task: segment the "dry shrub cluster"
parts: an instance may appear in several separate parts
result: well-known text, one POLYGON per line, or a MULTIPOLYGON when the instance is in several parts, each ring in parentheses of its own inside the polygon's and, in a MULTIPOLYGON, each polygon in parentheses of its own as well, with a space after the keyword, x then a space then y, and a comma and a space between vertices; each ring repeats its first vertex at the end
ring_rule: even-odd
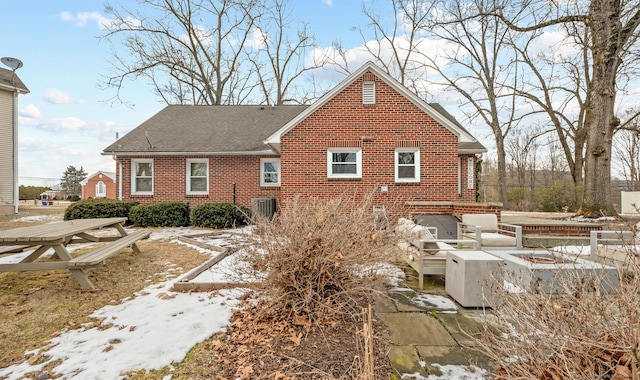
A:
POLYGON ((386 353, 388 341, 383 323, 372 318, 370 309, 365 309, 387 278, 384 264, 390 260, 388 247, 393 244, 392 231, 385 229, 390 209, 385 215, 374 213, 370 195, 361 199, 351 197, 329 200, 314 198, 295 198, 282 207, 272 221, 260 219, 248 238, 243 262, 249 264, 236 269, 244 277, 256 280, 255 291, 247 297, 244 308, 235 312, 228 330, 228 341, 217 349, 217 355, 227 378, 256 379, 357 379, 366 380, 388 376, 391 369, 386 353))
MULTIPOLYGON (((482 336, 476 338, 477 346, 496 363, 498 369, 495 379, 541 379, 545 380, 588 379, 640 379, 639 361, 640 357, 640 273, 636 254, 632 253, 627 260, 625 272, 620 274, 620 284, 612 294, 604 294, 599 291, 602 287, 613 286, 605 276, 592 276, 587 282, 580 271, 560 271, 554 280, 563 293, 549 294, 529 291, 525 293, 506 292, 501 280, 494 293, 495 307, 487 316, 486 328, 482 336), (496 319, 499 326, 506 327, 498 335, 488 327, 496 325, 496 319)), ((519 285, 512 276, 504 274, 509 282, 519 285)))
POLYGON ((371 195, 360 199, 350 197, 328 200, 316 198, 296 198, 285 204, 272 221, 260 220, 248 248, 246 260, 251 263, 249 276, 261 279, 260 291, 265 302, 261 309, 275 316, 299 325, 320 324, 333 321, 338 317, 357 315, 370 300, 375 291, 387 279, 380 263, 390 262, 389 247, 394 244, 392 230, 385 228, 389 217, 395 213, 387 207, 385 214, 374 214, 371 195))

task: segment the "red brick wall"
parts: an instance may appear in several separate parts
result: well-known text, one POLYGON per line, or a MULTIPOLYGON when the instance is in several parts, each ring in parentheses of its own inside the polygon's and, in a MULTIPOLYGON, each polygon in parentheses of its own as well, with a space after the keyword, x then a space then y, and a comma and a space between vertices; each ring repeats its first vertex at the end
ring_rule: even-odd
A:
POLYGON ((234 202, 234 182, 236 203, 250 207, 252 198, 279 198, 279 187, 260 187, 260 156, 209 156, 209 195, 189 195, 186 191, 186 160, 197 158, 208 158, 203 156, 137 156, 135 157, 121 157, 118 162, 122 163, 123 175, 123 198, 135 200, 144 203, 171 201, 187 202, 192 206, 204 203, 219 202, 234 202), (141 195, 131 194, 131 158, 153 159, 154 195, 141 195))
POLYGON ((462 157, 461 174, 461 186, 462 194, 458 194, 458 138, 452 133, 372 74, 367 72, 363 77, 353 83, 281 138, 281 149, 282 183, 281 196, 283 200, 299 194, 328 197, 372 191, 376 191, 375 204, 384 204, 400 201, 430 201, 469 202, 475 200, 475 189, 467 189, 467 167, 466 156, 462 157), (362 150, 362 179, 327 179, 327 148, 332 146, 359 146, 362 150), (395 183, 394 154, 396 146, 416 146, 420 146, 420 183, 395 183), (376 80, 376 100, 374 105, 362 105, 362 80, 376 80), (388 193, 382 195, 380 186, 388 186, 388 193))
POLYGON ((117 192, 116 185, 115 181, 105 175, 99 174, 88 179, 87 183, 82 188, 82 199, 96 198, 96 185, 101 181, 105 184, 106 190, 106 196, 101 198, 113 199, 117 199, 117 192))
POLYGON ((458 140, 456 136, 371 73, 366 73, 281 138, 281 187, 260 187, 260 156, 221 156, 209 157, 210 187, 208 195, 186 195, 186 160, 200 156, 163 156, 134 158, 154 158, 154 195, 130 195, 131 158, 123 157, 119 160, 123 165, 123 199, 135 199, 142 203, 165 201, 184 201, 193 205, 210 202, 233 202, 233 183, 236 183, 236 202, 250 207, 252 198, 269 197, 284 201, 297 195, 326 197, 359 194, 375 191, 375 204, 382 205, 408 202, 475 202, 475 189, 467 189, 467 158, 474 155, 460 157, 460 178, 458 172, 458 140), (327 147, 354 146, 362 147, 362 179, 327 179, 327 147), (395 183, 395 147, 420 146, 420 183, 395 183), (376 80, 376 102, 372 105, 362 105, 362 80, 376 80), (381 192, 380 186, 389 186, 386 195, 381 192))

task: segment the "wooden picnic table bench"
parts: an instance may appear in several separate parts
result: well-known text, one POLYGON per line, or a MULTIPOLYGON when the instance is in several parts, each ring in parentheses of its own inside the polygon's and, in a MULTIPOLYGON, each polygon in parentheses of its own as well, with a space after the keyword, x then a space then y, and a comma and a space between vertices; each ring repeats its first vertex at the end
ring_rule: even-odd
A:
POLYGON ((130 247, 137 253, 141 253, 135 242, 150 236, 148 231, 135 232, 130 234, 122 227, 127 218, 111 218, 79 219, 61 222, 17 228, 6 230, 0 230, 0 249, 7 247, 12 250, 20 250, 20 248, 34 248, 34 250, 18 262, 0 263, 0 272, 52 270, 68 269, 85 290, 94 290, 95 286, 89 280, 82 268, 100 265, 108 258, 126 247, 130 247), (106 242, 106 244, 76 258, 72 258, 66 247, 70 244, 88 242, 106 242), (101 228, 116 228, 118 236, 98 236, 89 232, 101 228), (54 249, 54 255, 59 260, 33 262, 50 249, 54 249))

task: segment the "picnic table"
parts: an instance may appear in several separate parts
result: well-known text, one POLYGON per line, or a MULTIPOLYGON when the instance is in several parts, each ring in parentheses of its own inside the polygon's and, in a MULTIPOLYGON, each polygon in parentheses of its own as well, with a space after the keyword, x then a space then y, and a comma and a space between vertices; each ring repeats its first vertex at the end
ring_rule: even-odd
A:
POLYGON ((82 269, 103 264, 106 259, 123 249, 129 247, 139 254, 141 250, 136 246, 136 242, 149 236, 150 231, 143 231, 128 233, 122 225, 128 220, 124 217, 112 218, 80 219, 4 230, 0 230, 0 254, 17 252, 28 249, 34 250, 18 262, 8 263, 0 263, 0 272, 55 270, 69 270, 84 290, 96 290, 95 286, 91 282, 82 269), (67 245, 78 243, 89 243, 92 242, 108 242, 93 250, 75 258, 70 255, 67 245), (98 236, 89 232, 101 228, 115 228, 119 234, 114 236, 98 236), (50 249, 54 249, 53 255, 55 260, 34 262, 50 249))

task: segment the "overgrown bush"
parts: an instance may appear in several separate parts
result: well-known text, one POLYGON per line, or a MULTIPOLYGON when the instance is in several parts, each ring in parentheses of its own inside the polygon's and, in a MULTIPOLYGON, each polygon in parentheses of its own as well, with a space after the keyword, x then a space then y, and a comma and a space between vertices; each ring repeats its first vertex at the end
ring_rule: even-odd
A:
MULTIPOLYGON (((328 200, 313 198, 296 198, 286 203, 271 221, 259 218, 243 261, 250 263, 248 273, 243 273, 244 278, 260 278, 260 290, 266 303, 256 308, 256 312, 270 314, 270 317, 299 325, 317 325, 341 317, 358 315, 361 308, 369 302, 382 281, 386 280, 385 274, 378 271, 391 259, 389 249, 393 244, 392 231, 378 228, 382 226, 380 215, 374 217, 371 201, 368 197, 364 200, 357 201, 351 198, 328 200)), ((393 215, 392 210, 387 209, 387 216, 393 215)))
POLYGON ((69 205, 66 209, 64 215, 64 220, 95 218, 122 217, 129 217, 129 213, 132 207, 136 206, 139 203, 135 201, 125 201, 106 199, 90 199, 86 200, 80 200, 69 205))
POLYGON ((570 210, 575 210, 574 197, 574 189, 573 182, 569 181, 555 181, 547 185, 542 186, 536 190, 536 198, 540 205, 541 210, 547 212, 552 212, 570 210))
POLYGON ((191 221, 194 226, 209 228, 229 228, 248 224, 250 219, 250 210, 243 206, 231 203, 208 203, 195 206, 191 211, 191 221))
POLYGON ((640 271, 638 265, 637 249, 627 247, 628 254, 623 266, 626 272, 621 277, 617 286, 604 275, 604 271, 594 276, 578 270, 563 270, 555 277, 553 286, 563 291, 558 294, 546 294, 528 289, 524 292, 513 292, 513 289, 525 289, 515 276, 507 276, 507 282, 517 285, 507 292, 501 279, 493 290, 494 308, 488 316, 485 331, 479 336, 475 336, 476 346, 497 364, 496 379, 547 379, 551 380, 640 379, 640 271), (498 325, 503 327, 502 333, 493 333, 490 327, 498 325), (614 287, 613 294, 605 294, 599 290, 614 287))
POLYGON ((130 220, 137 226, 142 227, 180 227, 189 225, 189 208, 187 204, 180 202, 156 202, 158 203, 143 204, 132 207, 129 216, 130 220))
POLYGON ((73 202, 79 201, 80 200, 80 196, 76 194, 72 195, 71 195, 67 197, 67 200, 73 202))

